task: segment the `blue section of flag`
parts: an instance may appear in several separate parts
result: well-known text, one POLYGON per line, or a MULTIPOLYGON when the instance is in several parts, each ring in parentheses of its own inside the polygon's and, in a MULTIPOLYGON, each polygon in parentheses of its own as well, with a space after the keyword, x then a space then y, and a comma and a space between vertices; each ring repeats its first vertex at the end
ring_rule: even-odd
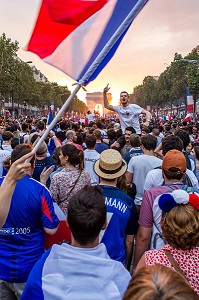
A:
POLYGON ((120 26, 124 27, 123 28, 123 32, 121 31, 112 42, 107 53, 101 61, 99 60, 98 66, 94 70, 92 74, 84 80, 84 84, 88 84, 90 81, 94 80, 114 55, 122 40, 129 28, 132 22, 144 5, 146 4, 147 0, 125 0, 125 6, 124 4, 124 0, 118 0, 114 10, 110 19, 106 26, 102 35, 90 59, 78 78, 76 78, 77 81, 82 79, 91 65, 92 65, 97 57, 108 43, 113 35, 114 35, 120 26), (124 21, 131 12, 131 18, 122 25, 124 21))
POLYGON ((53 118, 53 114, 50 106, 47 122, 47 125, 50 125, 51 121, 52 123, 53 118))
POLYGON ((142 9, 148 0, 112 0, 100 1, 94 5, 91 1, 79 0, 75 1, 67 0, 43 0, 42 4, 34 30, 30 40, 27 46, 27 50, 35 52, 47 63, 59 69, 77 81, 82 85, 86 85, 97 76, 113 56, 134 19, 142 9), (90 2, 90 6, 98 8, 88 12, 86 2, 90 2), (82 10, 80 18, 77 17, 81 10, 82 6, 82 10), (50 1, 52 5, 48 5, 50 1), (68 9, 70 6, 70 12, 68 9))
POLYGON ((189 92, 188 87, 186 87, 186 96, 190 96, 193 95, 189 92))

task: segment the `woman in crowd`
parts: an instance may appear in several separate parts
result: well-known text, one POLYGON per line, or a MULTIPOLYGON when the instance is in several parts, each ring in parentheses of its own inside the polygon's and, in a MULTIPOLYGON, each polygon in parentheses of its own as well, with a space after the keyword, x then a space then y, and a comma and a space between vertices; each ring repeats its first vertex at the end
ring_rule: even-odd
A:
POLYGON ((193 290, 184 278, 178 273, 169 268, 158 264, 153 266, 148 267, 144 267, 132 278, 122 300, 167 300, 165 299, 174 300, 189 300, 187 299, 198 300, 199 297, 193 290))
POLYGON ((62 147, 59 158, 62 166, 64 166, 64 169, 54 175, 51 180, 50 189, 51 194, 54 199, 58 204, 65 214, 67 213, 67 209, 68 199, 81 189, 86 185, 91 185, 91 181, 90 176, 83 168, 83 151, 77 149, 74 145, 67 144, 62 147))
POLYGON ((175 190, 174 192, 160 195, 158 205, 165 215, 161 222, 162 233, 168 244, 163 247, 159 250, 152 250, 146 251, 138 264, 135 273, 143 266, 149 266, 157 264, 162 264, 174 269, 182 274, 186 279, 194 290, 199 294, 199 217, 199 197, 194 194, 189 194, 181 190, 175 190))

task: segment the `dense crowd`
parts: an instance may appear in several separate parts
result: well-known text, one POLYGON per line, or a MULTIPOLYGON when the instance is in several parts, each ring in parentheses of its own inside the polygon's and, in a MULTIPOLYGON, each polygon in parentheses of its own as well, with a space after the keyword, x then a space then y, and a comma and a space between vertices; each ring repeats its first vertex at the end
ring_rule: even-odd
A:
POLYGON ((120 96, 121 106, 109 106, 106 96, 109 86, 104 89, 104 106, 117 113, 117 117, 102 117, 89 111, 86 124, 62 117, 34 154, 32 150, 46 130, 47 119, 43 117, 22 117, 15 120, 11 118, 0 120, 0 273, 0 299, 122 299, 126 300, 143 299, 198 299, 199 289, 199 158, 199 123, 195 121, 186 122, 175 116, 170 120, 159 119, 137 105, 129 103, 128 93, 122 92, 120 96))

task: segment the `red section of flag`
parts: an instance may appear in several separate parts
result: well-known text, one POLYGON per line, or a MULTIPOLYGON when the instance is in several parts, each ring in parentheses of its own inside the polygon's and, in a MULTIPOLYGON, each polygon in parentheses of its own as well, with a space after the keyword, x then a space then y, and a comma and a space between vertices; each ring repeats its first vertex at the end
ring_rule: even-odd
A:
POLYGON ((47 0, 47 4, 48 4, 51 16, 53 21, 61 23, 69 24, 74 25, 79 25, 99 10, 106 4, 108 0, 99 0, 95 1, 85 0, 47 0))
POLYGON ((53 222, 50 211, 49 210, 48 203, 47 203, 45 198, 43 196, 42 199, 42 212, 49 218, 51 222, 53 222))
POLYGON ((193 117, 189 114, 187 114, 184 120, 184 121, 189 122, 192 118, 193 117))
POLYGON ((192 104, 187 104, 187 110, 189 113, 193 113, 194 109, 194 104, 190 103, 192 104))
POLYGON ((106 4, 109 0, 88 1, 78 0, 43 0, 37 20, 30 40, 27 46, 27 50, 31 51, 35 53, 42 58, 46 57, 53 53, 59 44, 72 32, 84 21, 91 16, 106 4))

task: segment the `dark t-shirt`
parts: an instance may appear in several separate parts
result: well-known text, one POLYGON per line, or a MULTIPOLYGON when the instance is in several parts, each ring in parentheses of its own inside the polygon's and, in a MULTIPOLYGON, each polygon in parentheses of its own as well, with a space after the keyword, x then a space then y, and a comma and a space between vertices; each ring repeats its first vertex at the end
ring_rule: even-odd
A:
MULTIPOLYGON (((46 166, 46 168, 47 170, 50 166, 55 165, 56 167, 56 164, 53 158, 51 157, 53 156, 48 156, 50 157, 45 157, 44 159, 40 160, 36 159, 34 171, 32 177, 34 179, 40 182, 40 177, 41 173, 46 166)), ((46 185, 49 189, 50 185, 50 178, 49 178, 46 183, 46 185)), ((55 166, 54 171, 56 168, 55 166)))

